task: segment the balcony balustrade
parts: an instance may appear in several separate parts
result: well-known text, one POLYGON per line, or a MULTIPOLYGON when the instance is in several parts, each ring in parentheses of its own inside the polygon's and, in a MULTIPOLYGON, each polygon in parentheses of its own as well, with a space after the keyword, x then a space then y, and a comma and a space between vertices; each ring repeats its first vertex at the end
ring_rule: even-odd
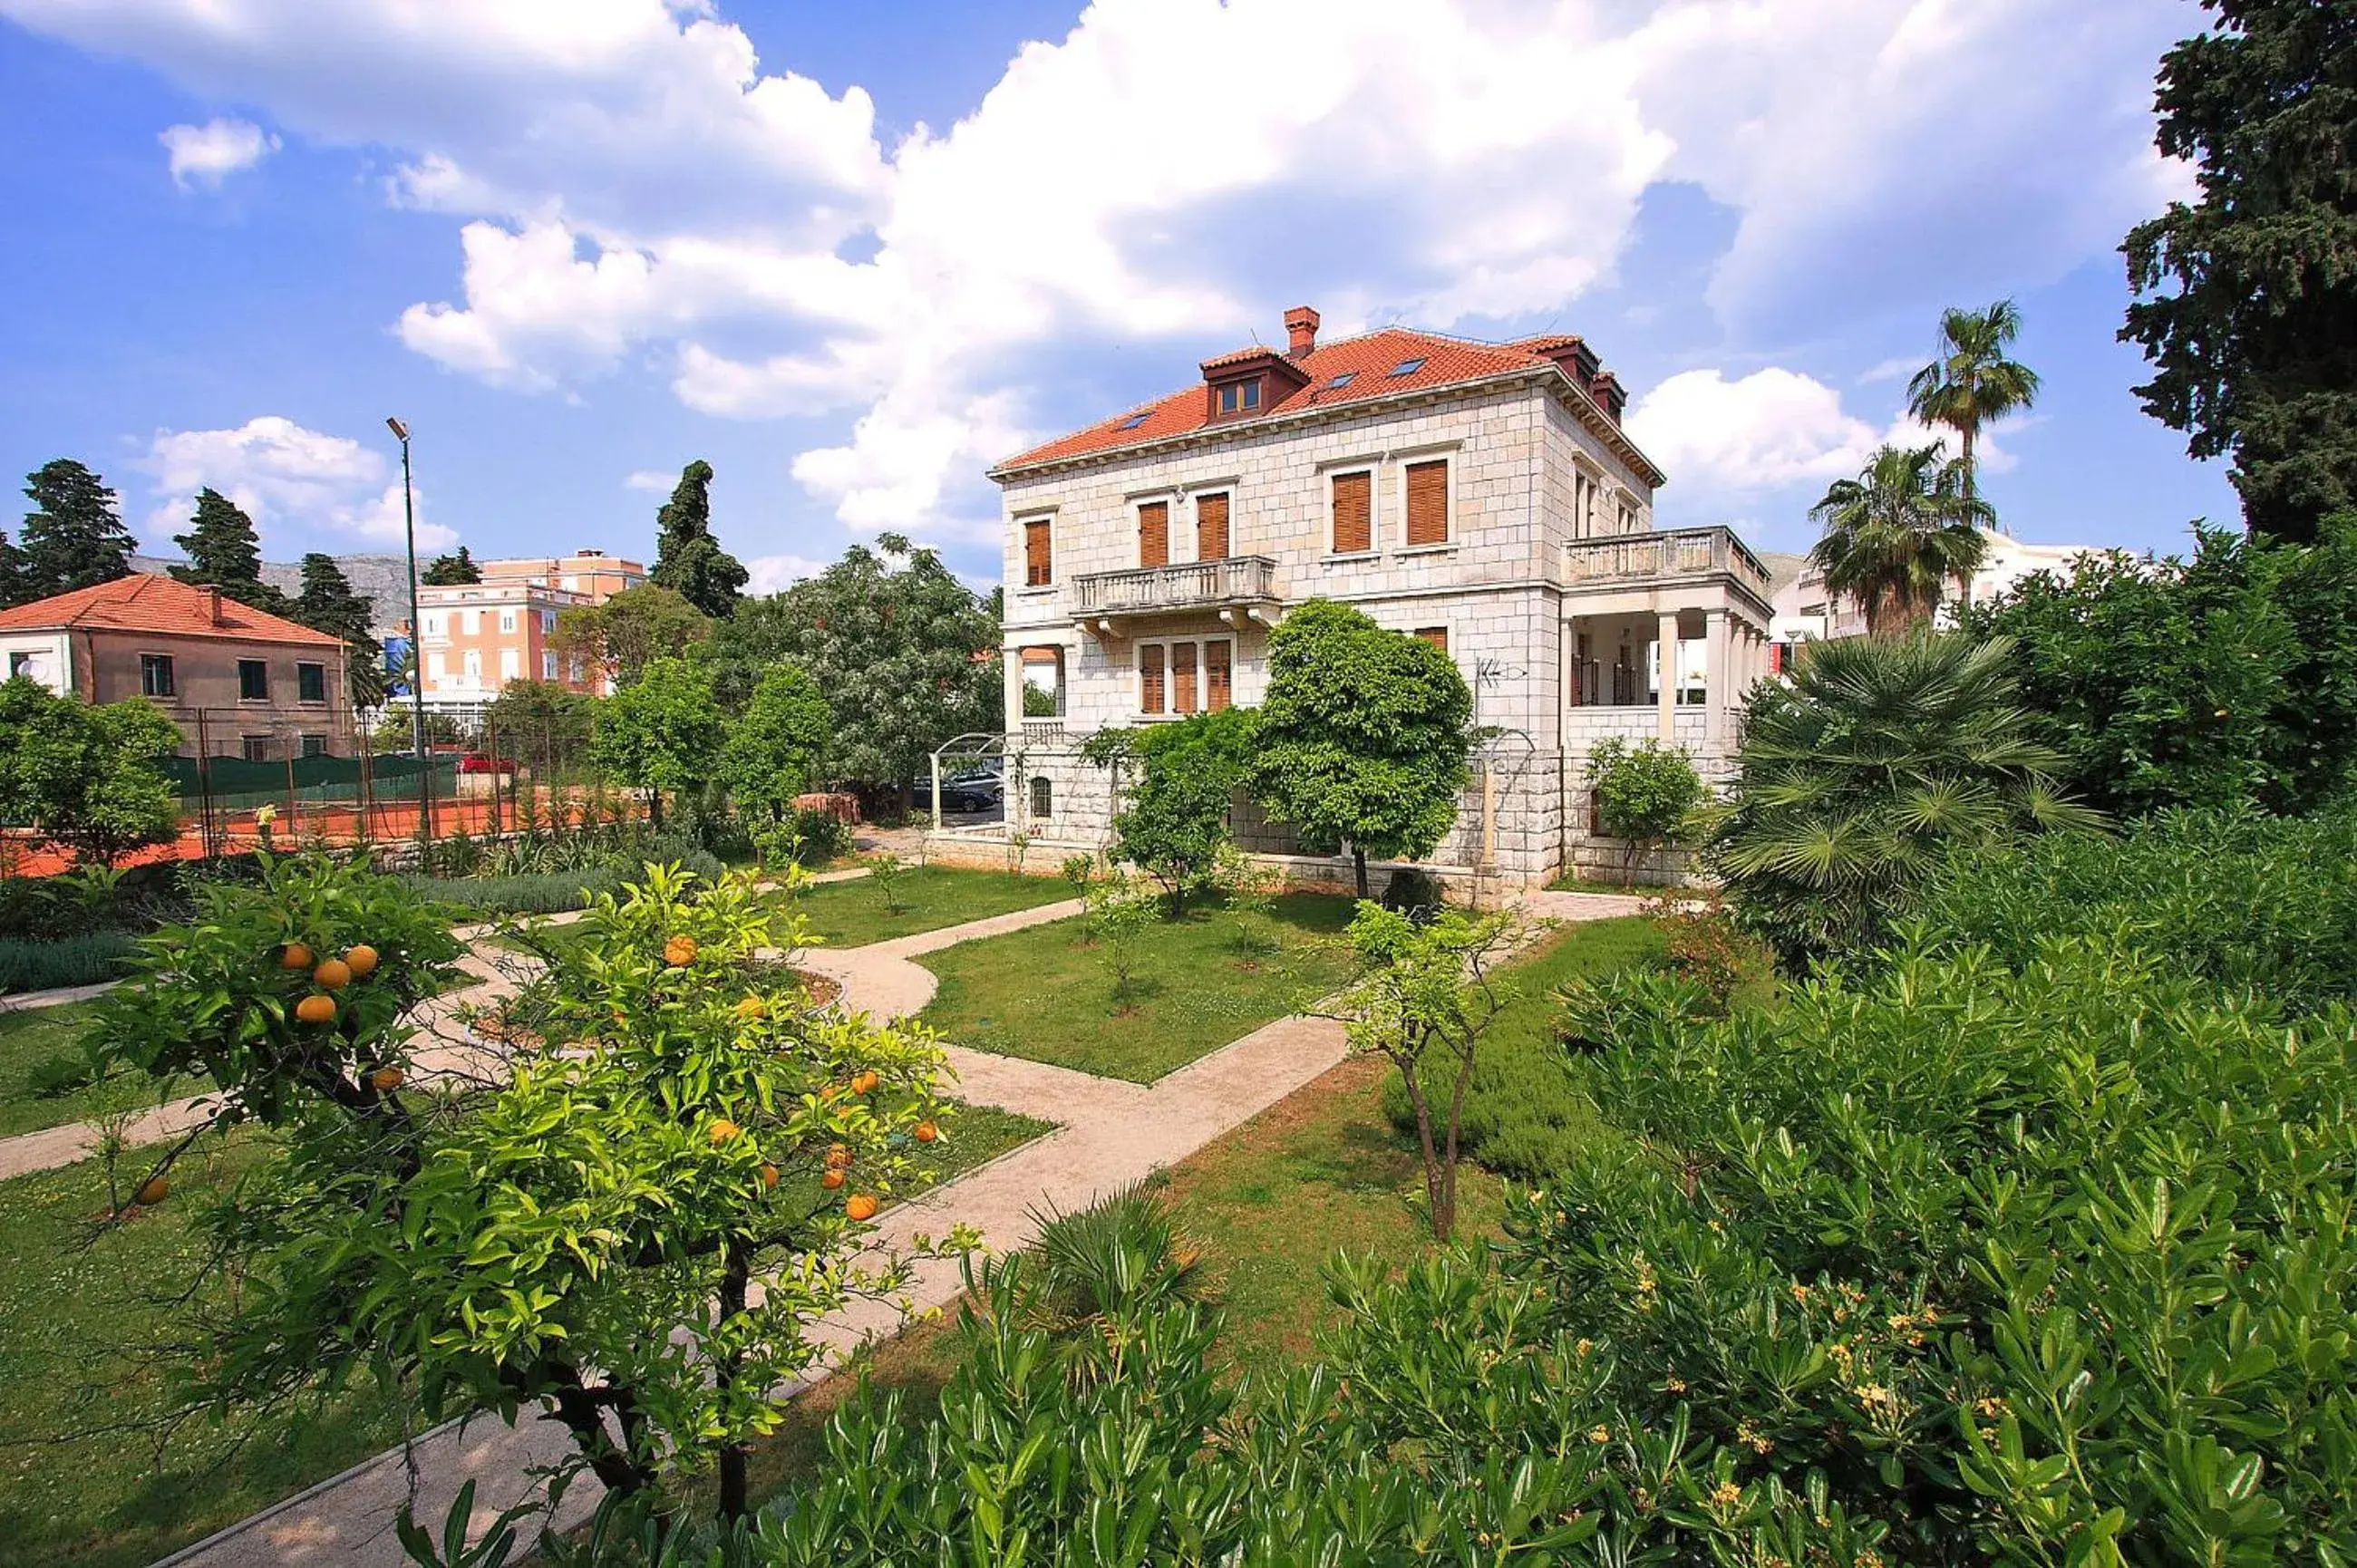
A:
POLYGON ((1085 616, 1133 615, 1275 602, 1275 561, 1266 556, 1235 556, 1212 560, 1077 575, 1071 581, 1079 612, 1085 616))
POLYGON ((1717 524, 1709 527, 1623 534, 1575 542, 1565 546, 1566 578, 1574 586, 1620 586, 1679 582, 1712 576, 1728 576, 1764 603, 1771 594, 1769 570, 1727 527, 1717 524))

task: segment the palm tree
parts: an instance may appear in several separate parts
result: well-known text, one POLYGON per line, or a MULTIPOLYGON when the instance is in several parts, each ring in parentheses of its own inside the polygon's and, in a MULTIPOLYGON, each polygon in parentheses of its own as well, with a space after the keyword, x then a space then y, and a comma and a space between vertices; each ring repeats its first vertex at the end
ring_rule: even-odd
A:
POLYGON ((1970 493, 1962 462, 1945 459, 1943 444, 1919 448, 1883 446, 1856 478, 1835 481, 1809 513, 1824 530, 1809 558, 1824 575, 1829 595, 1851 595, 1862 603, 1870 634, 1888 635, 1929 619, 1950 580, 1968 581, 1986 553, 1984 528, 1995 518, 1990 505, 1970 493))
POLYGON ((1733 789, 1715 824, 1707 853, 1745 924, 1770 941, 1792 966, 1819 955, 1858 952, 1886 938, 1930 873, 1953 853, 2030 832, 2102 831, 2104 816, 2060 794, 2054 784, 2067 759, 2035 736, 2035 718, 2018 703, 2012 639, 1942 634, 1895 640, 1856 639, 1810 644, 1786 687, 1769 685, 1749 716, 1733 789))
POLYGON ((2032 405, 2041 385, 2036 372, 2005 354, 2021 327, 2021 316, 2013 300, 1999 300, 1982 312, 1953 307, 1943 313, 1939 358, 1913 375, 1909 386, 1909 409, 1921 423, 1952 428, 1959 435, 1965 496, 1976 495, 1976 438, 1983 424, 2032 405))

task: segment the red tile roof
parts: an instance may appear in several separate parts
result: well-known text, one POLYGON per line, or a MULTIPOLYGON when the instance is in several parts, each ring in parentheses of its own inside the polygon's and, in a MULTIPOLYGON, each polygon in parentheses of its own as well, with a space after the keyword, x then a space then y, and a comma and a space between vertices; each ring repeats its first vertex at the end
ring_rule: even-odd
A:
MULTIPOLYGON (((1402 328, 1386 328, 1319 346, 1294 363, 1310 378, 1301 389, 1276 399, 1255 415, 1212 421, 1202 381, 1003 461, 994 473, 1146 444, 1219 425, 1254 426, 1278 416, 1482 380, 1498 375, 1548 367, 1552 361, 1523 344, 1495 344, 1402 328), (1424 363, 1405 375, 1392 375, 1396 367, 1414 359, 1424 363), (1345 387, 1331 384, 1345 373, 1353 377, 1345 387)), ((1272 350, 1252 347, 1202 360, 1205 370, 1272 350)))
POLYGON ((98 585, 66 593, 0 611, 0 631, 98 630, 225 639, 241 641, 339 647, 339 639, 224 597, 219 601, 220 621, 213 618, 213 592, 165 575, 135 573, 98 585))

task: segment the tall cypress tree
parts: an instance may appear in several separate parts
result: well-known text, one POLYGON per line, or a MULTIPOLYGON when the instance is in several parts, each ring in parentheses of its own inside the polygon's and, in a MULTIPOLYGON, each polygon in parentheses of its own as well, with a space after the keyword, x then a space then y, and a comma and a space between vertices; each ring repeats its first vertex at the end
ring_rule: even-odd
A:
POLYGON ((371 633, 371 603, 355 592, 332 556, 313 551, 301 558, 301 590, 292 607, 292 618, 305 625, 341 639, 347 647, 347 682, 349 701, 355 709, 374 707, 383 703, 387 688, 382 647, 371 633))
POLYGON ((462 543, 455 553, 435 557, 420 575, 420 582, 426 585, 462 585, 479 584, 483 580, 480 566, 473 558, 468 548, 462 543))
POLYGON ((55 458, 28 477, 25 492, 36 508, 25 517, 14 564, 16 602, 27 602, 112 581, 131 572, 135 542, 117 512, 115 493, 105 487, 101 478, 76 460, 55 458))
POLYGON ((709 488, 715 469, 700 458, 686 465, 671 498, 659 510, 657 556, 650 578, 655 585, 673 589, 708 618, 723 618, 733 613, 748 575, 747 569, 716 543, 710 532, 709 488))
POLYGON ((2138 343, 2157 372, 2137 392, 2149 413, 2190 435, 2189 450, 2199 458, 2230 455, 2250 529, 2285 540, 2311 542, 2324 515, 2357 505, 2357 184, 2350 177, 2352 148, 2357 148, 2357 7, 2349 0, 2202 0, 2220 27, 2181 42, 2163 57, 2157 92, 2159 150, 2196 163, 2200 196, 2133 230, 2124 246, 2132 287, 2146 297, 2129 306, 2120 338, 2138 343))
POLYGON ((253 521, 239 506, 208 486, 199 491, 189 532, 175 535, 174 542, 189 556, 188 565, 173 567, 170 574, 181 582, 215 587, 230 599, 275 614, 287 614, 290 606, 283 594, 262 582, 259 537, 253 521))

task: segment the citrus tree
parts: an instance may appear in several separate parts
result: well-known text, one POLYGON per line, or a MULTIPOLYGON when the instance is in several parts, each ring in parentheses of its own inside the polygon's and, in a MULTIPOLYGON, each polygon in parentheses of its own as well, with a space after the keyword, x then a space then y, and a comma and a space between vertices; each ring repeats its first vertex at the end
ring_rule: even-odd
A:
POLYGON ((156 762, 181 745, 181 732, 151 703, 138 699, 94 706, 53 693, 20 676, 0 683, 0 821, 29 826, 45 840, 70 850, 85 865, 105 866, 131 849, 171 838, 178 822, 178 798, 156 762))
POLYGON ((810 673, 791 662, 780 662, 760 677, 744 713, 733 719, 718 758, 717 776, 741 811, 759 811, 774 822, 786 820, 796 798, 811 789, 831 736, 832 716, 825 698, 810 673))
POLYGON ((776 1390, 811 1369, 824 1351, 811 1327, 859 1298, 901 1293, 909 1262, 864 1255, 880 1206, 918 1181, 942 1133, 938 1048, 929 1036, 814 1009, 791 974, 758 965, 757 954, 803 940, 799 917, 778 928, 746 876, 707 886, 677 868, 650 867, 643 884, 601 898, 587 918, 587 941, 558 959, 532 998, 540 1037, 508 1043, 500 1069, 461 1077, 444 1063, 482 1054, 419 1050, 393 1004, 447 969, 447 931, 432 946, 414 929, 362 978, 334 984, 359 933, 342 914, 394 898, 393 881, 358 868, 310 862, 304 875, 210 894, 215 917, 160 937, 112 1016, 145 1066, 210 1070, 231 1104, 268 1109, 286 1147, 208 1215, 221 1266, 245 1283, 205 1334, 198 1393, 223 1407, 272 1400, 365 1369, 414 1389, 430 1417, 488 1408, 509 1419, 544 1407, 575 1435, 574 1465, 624 1496, 661 1496, 673 1478, 717 1466, 724 1511, 744 1513, 746 1445, 780 1423, 776 1390), (285 980, 296 941, 321 958, 304 980, 285 980))
POLYGON ((590 758, 608 778, 647 791, 651 822, 661 825, 662 798, 667 790, 683 797, 697 796, 714 779, 729 733, 727 720, 714 699, 711 676, 704 665, 683 659, 662 658, 649 661, 640 678, 607 697, 597 709, 590 739, 590 758))

